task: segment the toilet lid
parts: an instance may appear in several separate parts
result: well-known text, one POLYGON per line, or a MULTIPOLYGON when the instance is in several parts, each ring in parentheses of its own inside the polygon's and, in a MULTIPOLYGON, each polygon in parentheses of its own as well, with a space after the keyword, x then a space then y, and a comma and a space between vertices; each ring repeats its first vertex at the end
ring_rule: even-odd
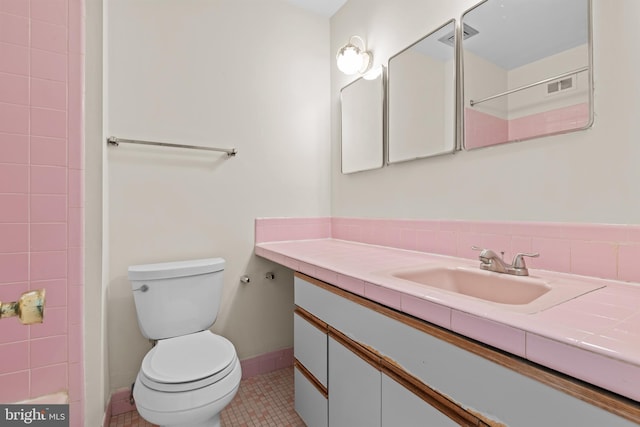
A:
POLYGON ((147 353, 143 360, 141 370, 143 375, 155 383, 173 384, 193 382, 212 376, 223 371, 235 361, 236 353, 233 344, 225 338, 207 331, 167 339, 159 340, 156 346, 147 353))

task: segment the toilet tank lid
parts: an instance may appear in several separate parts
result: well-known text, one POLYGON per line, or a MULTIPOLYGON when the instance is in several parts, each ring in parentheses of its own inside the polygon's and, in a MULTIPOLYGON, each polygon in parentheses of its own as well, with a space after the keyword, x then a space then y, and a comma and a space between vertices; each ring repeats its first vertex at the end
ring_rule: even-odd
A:
POLYGON ((179 277, 183 277, 211 273, 223 270, 225 266, 225 260, 222 258, 208 258, 203 259, 179 261, 129 266, 128 271, 128 276, 129 280, 146 280, 163 279, 179 277))

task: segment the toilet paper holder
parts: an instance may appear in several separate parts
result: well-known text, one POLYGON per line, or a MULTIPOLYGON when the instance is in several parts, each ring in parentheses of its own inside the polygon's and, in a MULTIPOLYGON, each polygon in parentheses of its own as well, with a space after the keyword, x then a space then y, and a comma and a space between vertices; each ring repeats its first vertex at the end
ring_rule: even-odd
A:
POLYGON ((12 317, 17 317, 22 324, 29 325, 43 322, 46 292, 44 288, 39 290, 35 290, 24 292, 17 301, 15 301, 4 303, 0 301, 0 319, 12 317))

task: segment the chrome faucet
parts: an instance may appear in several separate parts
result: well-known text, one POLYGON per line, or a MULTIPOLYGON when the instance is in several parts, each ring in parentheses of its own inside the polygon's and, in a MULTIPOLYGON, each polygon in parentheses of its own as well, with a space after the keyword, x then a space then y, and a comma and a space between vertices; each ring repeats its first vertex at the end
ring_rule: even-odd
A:
POLYGON ((480 267, 482 269, 495 272, 521 276, 528 276, 528 271, 524 259, 525 256, 530 257, 538 257, 540 253, 519 253, 515 255, 512 264, 508 264, 492 250, 481 248, 476 246, 472 246, 473 250, 481 251, 479 258, 481 262, 480 267))

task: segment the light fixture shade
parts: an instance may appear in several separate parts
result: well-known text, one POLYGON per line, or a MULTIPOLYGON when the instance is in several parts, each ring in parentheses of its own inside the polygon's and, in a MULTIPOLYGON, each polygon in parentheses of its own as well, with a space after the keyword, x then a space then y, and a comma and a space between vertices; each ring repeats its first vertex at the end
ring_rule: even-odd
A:
MULTIPOLYGON (((351 43, 351 41, 338 51, 336 58, 338 69, 345 74, 350 75, 358 73, 363 74, 368 70, 371 64, 371 57, 370 53, 366 51, 366 48, 362 49, 351 43)), ((357 36, 353 36, 352 39, 356 38, 361 40, 364 46, 362 39, 357 36)))

